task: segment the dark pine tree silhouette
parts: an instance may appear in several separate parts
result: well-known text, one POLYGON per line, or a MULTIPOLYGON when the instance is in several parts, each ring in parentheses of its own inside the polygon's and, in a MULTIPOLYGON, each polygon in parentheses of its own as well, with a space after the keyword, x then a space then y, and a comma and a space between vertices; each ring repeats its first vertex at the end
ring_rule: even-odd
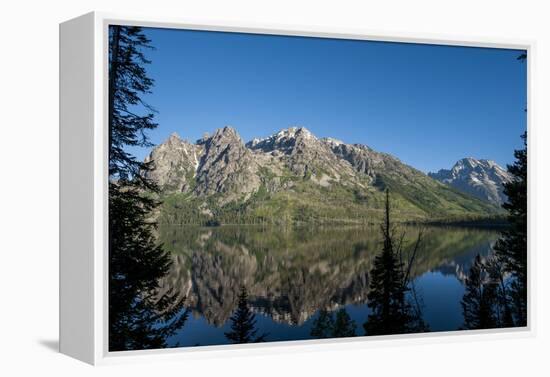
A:
POLYGON ((386 189, 385 218, 381 228, 384 241, 382 252, 374 259, 374 266, 370 274, 370 290, 367 296, 368 300, 368 305, 372 312, 363 326, 367 335, 401 334, 411 332, 428 331, 420 317, 420 313, 415 314, 406 297, 406 293, 410 290, 408 286, 410 273, 421 239, 420 233, 405 273, 405 267, 402 258, 401 247, 403 235, 397 243, 395 237, 396 230, 391 221, 390 200, 390 194, 386 189))
POLYGON ((318 317, 314 320, 310 334, 311 336, 319 339, 337 337, 352 337, 356 336, 356 324, 350 317, 346 310, 343 308, 336 312, 336 318, 334 319, 333 315, 324 309, 320 309, 318 317))
POLYGON ((496 256, 502 264, 505 271, 511 274, 511 282, 509 291, 512 311, 516 326, 527 326, 527 320, 527 135, 525 132, 522 136, 524 148, 514 152, 516 160, 513 164, 508 166, 508 172, 513 175, 513 179, 508 183, 504 184, 504 193, 507 197, 507 201, 502 207, 508 211, 508 220, 510 227, 504 231, 494 247, 496 256))
POLYGON ((343 308, 337 311, 332 334, 333 337, 352 337, 356 336, 356 331, 355 333, 356 326, 355 322, 352 320, 346 310, 343 308))
POLYGON ((188 312, 182 309, 182 299, 177 299, 173 291, 162 296, 158 295, 159 279, 166 275, 171 265, 171 259, 161 246, 157 246, 153 234, 155 225, 150 219, 152 212, 158 204, 150 194, 158 191, 154 183, 148 180, 143 173, 151 167, 139 161, 124 149, 128 146, 150 146, 145 131, 155 127, 152 108, 141 99, 141 95, 150 91, 153 81, 146 74, 144 65, 150 63, 143 54, 143 49, 151 48, 150 43, 139 27, 111 26, 109 30, 109 265, 109 351, 166 347, 166 339, 184 324, 188 312), (145 115, 138 115, 145 109, 145 115))
POLYGON ((513 327, 514 325, 513 316, 510 303, 508 283, 508 279, 506 279, 506 273, 503 265, 499 259, 494 255, 485 258, 484 265, 487 270, 489 279, 491 279, 496 288, 496 295, 495 314, 498 327, 513 327))
POLYGON ((314 320, 310 334, 313 337, 321 339, 328 338, 332 337, 334 325, 334 320, 331 313, 324 309, 321 309, 317 318, 314 320))
POLYGON ((231 326, 231 331, 224 333, 227 339, 233 343, 240 343, 263 342, 268 334, 263 334, 256 337, 257 332, 255 315, 248 306, 248 294, 246 288, 242 285, 238 298, 238 308, 230 319, 232 323, 231 326))
POLYGON ((463 309, 464 323, 464 328, 469 329, 486 329, 498 327, 498 323, 495 313, 495 308, 498 304, 497 297, 497 285, 488 272, 486 264, 482 260, 479 254, 477 255, 466 279, 466 290, 461 303, 463 309))
POLYGON ((155 185, 151 181, 146 179, 143 172, 150 168, 147 164, 138 160, 125 150, 127 146, 152 147, 145 131, 154 129, 158 126, 154 121, 155 110, 142 99, 142 95, 150 93, 154 82, 147 74, 144 66, 151 63, 144 55, 144 50, 153 48, 140 27, 122 26, 115 26, 109 27, 109 120, 109 174, 113 179, 128 180, 132 179, 132 183, 137 184, 149 189, 154 189, 155 185))

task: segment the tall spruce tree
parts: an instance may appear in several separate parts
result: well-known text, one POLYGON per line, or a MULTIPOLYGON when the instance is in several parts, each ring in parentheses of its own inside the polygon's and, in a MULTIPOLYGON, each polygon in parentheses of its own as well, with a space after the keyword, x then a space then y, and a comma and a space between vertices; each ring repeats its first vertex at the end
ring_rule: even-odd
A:
POLYGON ((248 294, 246 288, 242 285, 238 298, 238 305, 237 309, 231 318, 231 331, 224 333, 227 339, 234 343, 240 343, 263 342, 267 336, 267 334, 263 334, 259 336, 255 336, 257 332, 255 315, 249 307, 248 302, 248 294))
POLYGON ((514 152, 515 162, 507 167, 508 172, 514 177, 509 183, 504 184, 504 193, 508 200, 502 205, 508 212, 508 220, 510 227, 504 231, 494 247, 496 255, 503 265, 505 271, 511 274, 512 281, 510 285, 511 306, 516 326, 527 326, 527 170, 527 132, 521 136, 525 147, 514 152))
POLYGON ((146 131, 155 128, 152 108, 142 100, 143 94, 150 92, 154 81, 147 76, 144 66, 149 63, 142 50, 151 48, 150 42, 139 27, 123 26, 111 26, 109 32, 109 250, 109 351, 166 347, 166 339, 184 324, 188 313, 182 309, 182 299, 178 300, 172 291, 162 296, 158 295, 159 279, 168 273, 172 261, 161 245, 157 245, 153 233, 155 225, 150 219, 152 212, 158 204, 149 194, 157 190, 155 184, 142 174, 150 167, 139 161, 125 149, 129 146, 150 146, 146 131))
POLYGON ((370 274, 370 290, 367 296, 368 300, 368 305, 371 310, 367 320, 363 326, 367 335, 399 334, 418 331, 427 331, 419 315, 415 314, 405 295, 409 291, 408 280, 416 252, 421 239, 420 234, 406 271, 401 254, 401 242, 395 242, 395 235, 396 231, 391 221, 390 197, 389 190, 386 190, 385 215, 384 222, 381 226, 381 232, 383 236, 383 251, 374 259, 374 266, 370 274))

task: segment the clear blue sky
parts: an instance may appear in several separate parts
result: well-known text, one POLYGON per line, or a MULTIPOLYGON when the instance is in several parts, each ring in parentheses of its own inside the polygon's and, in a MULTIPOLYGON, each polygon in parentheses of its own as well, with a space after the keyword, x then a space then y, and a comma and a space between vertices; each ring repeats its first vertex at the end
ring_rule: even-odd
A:
MULTIPOLYGON (((160 126, 149 134, 153 143, 161 143, 174 131, 191 141, 228 124, 235 127, 245 142, 255 137, 266 136, 293 125, 305 126, 319 137, 331 136, 349 143, 363 143, 379 151, 391 153, 407 163, 425 172, 451 167, 459 158, 468 157, 492 159, 503 166, 513 161, 513 150, 521 146, 520 136, 526 128, 526 64, 515 59, 522 51, 515 50, 457 47, 296 37, 268 36, 230 33, 189 31, 145 28, 156 49, 145 53, 153 61, 146 69, 155 82, 153 93, 145 99, 159 111, 156 118, 160 126)), ((133 153, 141 160, 147 151, 134 149, 133 153)))

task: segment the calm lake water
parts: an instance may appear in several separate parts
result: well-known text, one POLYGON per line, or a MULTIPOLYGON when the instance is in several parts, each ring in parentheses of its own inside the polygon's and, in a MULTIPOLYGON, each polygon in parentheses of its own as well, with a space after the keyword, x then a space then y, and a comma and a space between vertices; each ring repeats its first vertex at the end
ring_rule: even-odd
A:
MULTIPOLYGON (((162 283, 164 289, 173 289, 186 298, 186 305, 192 313, 185 325, 176 335, 167 340, 171 346, 217 345, 229 343, 223 334, 230 329, 230 317, 236 308, 239 289, 243 284, 249 292, 249 303, 256 315, 258 333, 268 333, 267 341, 310 339, 311 325, 321 309, 333 311, 344 307, 357 325, 357 335, 364 335, 363 325, 369 313, 367 298, 370 271, 375 257, 381 250, 382 241, 378 227, 357 228, 320 227, 291 229, 244 226, 226 226, 211 228, 164 226, 160 230, 160 240, 173 256, 173 267, 162 283)), ((424 240, 413 271, 415 289, 421 300, 424 319, 432 331, 457 330, 463 323, 460 301, 464 292, 464 280, 475 254, 487 255, 499 233, 493 230, 467 228, 429 227, 424 229, 424 240)), ((411 250, 420 228, 408 226, 400 229, 405 232, 405 251, 411 250)))

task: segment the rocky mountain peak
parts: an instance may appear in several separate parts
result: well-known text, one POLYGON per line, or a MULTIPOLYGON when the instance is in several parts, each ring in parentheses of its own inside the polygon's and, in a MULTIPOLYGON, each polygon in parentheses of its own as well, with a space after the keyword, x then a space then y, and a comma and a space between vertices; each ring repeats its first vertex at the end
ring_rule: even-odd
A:
POLYGON ((145 161, 153 161, 153 169, 147 173, 148 177, 156 181, 159 186, 166 191, 176 191, 193 193, 198 196, 205 196, 224 193, 223 201, 229 201, 248 196, 259 188, 260 181, 256 173, 257 167, 253 160, 251 151, 245 147, 241 138, 235 129, 227 126, 216 130, 211 137, 207 134, 194 145, 180 138, 177 133, 172 133, 165 142, 155 147, 145 161))
POLYGON ((177 132, 173 132, 169 137, 167 140, 168 143, 174 143, 181 142, 182 140, 177 132))
POLYGON ((303 137, 307 139, 312 138, 317 139, 307 128, 303 127, 292 127, 288 129, 289 133, 294 133, 295 137, 303 137))
POLYGON ((310 132, 306 127, 291 127, 289 128, 280 130, 280 131, 270 136, 263 138, 256 138, 246 144, 247 147, 254 150, 261 150, 261 151, 275 154, 279 153, 290 154, 294 151, 295 147, 310 142, 318 142, 317 137, 310 132))
POLYGON ((308 177, 315 182, 323 186, 329 186, 335 182, 344 182, 340 179, 347 176, 351 181, 356 182, 355 174, 350 164, 336 156, 327 144, 317 137, 305 127, 292 127, 283 129, 272 135, 261 139, 255 139, 247 143, 247 147, 254 151, 270 155, 281 160, 288 169, 295 174, 302 177, 308 177))
POLYGON ((225 127, 217 129, 216 130, 212 136, 213 139, 228 138, 235 138, 240 140, 240 137, 235 129, 229 126, 225 126, 225 127))
POLYGON ((199 195, 210 195, 218 193, 222 193, 226 194, 223 201, 232 201, 242 197, 246 198, 258 189, 260 182, 257 172, 258 167, 253 158, 250 150, 246 148, 241 138, 235 129, 227 126, 216 130, 212 136, 203 139, 204 151, 201 157, 197 172, 195 192, 199 195))
POLYGON ((216 130, 212 136, 205 136, 200 140, 207 150, 208 152, 212 148, 221 149, 228 148, 244 148, 243 142, 239 135, 235 129, 228 126, 221 128, 216 130))
POLYGON ((468 157, 458 160, 450 170, 442 169, 435 173, 429 173, 429 176, 444 183, 484 200, 499 205, 505 202, 506 198, 503 192, 503 184, 513 179, 509 173, 495 162, 491 160, 481 159, 476 159, 472 157, 468 157))
POLYGON ((467 157, 457 161, 458 162, 454 165, 457 167, 461 167, 474 168, 478 165, 478 160, 477 160, 472 157, 467 157))

